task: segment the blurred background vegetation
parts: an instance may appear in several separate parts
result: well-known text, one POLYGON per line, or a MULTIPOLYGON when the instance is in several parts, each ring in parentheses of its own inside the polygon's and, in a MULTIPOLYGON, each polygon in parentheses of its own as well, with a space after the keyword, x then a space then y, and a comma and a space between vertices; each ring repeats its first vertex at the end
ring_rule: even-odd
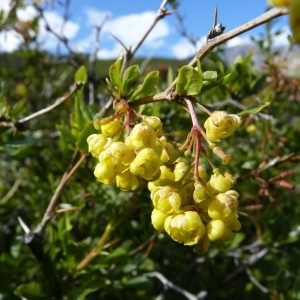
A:
MULTIPOLYGON (((231 72, 231 79, 225 83, 221 81, 213 82, 197 98, 202 104, 233 113, 269 101, 270 105, 258 114, 247 117, 235 134, 223 143, 223 147, 235 157, 229 167, 236 180, 236 189, 240 194, 240 220, 243 228, 232 242, 214 243, 205 255, 194 254, 191 247, 177 244, 166 235, 155 231, 150 220, 152 206, 148 191, 125 193, 97 182, 93 174, 95 161, 88 155, 61 191, 55 217, 51 220, 42 238, 32 243, 19 223, 23 221, 32 231, 40 224, 48 205, 64 174, 82 154, 77 142, 80 137, 80 128, 75 129, 74 116, 77 109, 74 95, 49 113, 26 122, 20 120, 52 104, 70 90, 74 82, 74 74, 81 65, 85 65, 89 75, 81 100, 80 109, 84 109, 91 118, 100 114, 110 97, 105 88, 104 80, 113 61, 98 61, 92 66, 85 56, 72 54, 60 57, 39 50, 34 39, 24 40, 23 48, 13 53, 1 53, 0 58, 0 288, 0 299, 101 299, 300 299, 300 224, 299 187, 300 177, 300 80, 287 75, 286 70, 291 61, 279 51, 273 50, 269 24, 266 28, 266 36, 255 42, 264 62, 259 68, 253 62, 251 52, 229 64, 222 57, 222 46, 212 52, 202 63, 203 70, 216 70, 220 79, 231 72), (269 40, 268 46, 262 42, 267 36, 269 40)), ((175 103, 162 102, 142 107, 143 113, 160 117, 163 121, 166 134, 176 134, 180 137, 186 136, 191 126, 190 116, 175 103)), ((160 90, 166 88, 171 78, 186 61, 152 59, 144 69, 145 73, 157 69, 161 71, 160 90)), ((12 14, 1 26, 18 21, 12 14)), ((142 66, 144 59, 136 59, 131 62, 142 66)), ((206 118, 199 110, 199 119, 206 118)))

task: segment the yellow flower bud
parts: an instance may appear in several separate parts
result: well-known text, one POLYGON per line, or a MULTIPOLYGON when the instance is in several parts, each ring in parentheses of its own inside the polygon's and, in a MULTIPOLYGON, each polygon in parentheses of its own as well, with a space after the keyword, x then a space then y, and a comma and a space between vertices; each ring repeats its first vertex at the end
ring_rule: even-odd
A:
POLYGON ((147 180, 152 180, 158 177, 160 173, 160 168, 161 162, 159 158, 156 154, 154 150, 150 148, 145 148, 139 152, 131 163, 130 166, 130 171, 135 175, 139 176, 144 179, 147 180))
POLYGON ((137 152, 140 151, 145 148, 155 148, 157 143, 156 139, 157 139, 156 135, 154 131, 150 125, 146 123, 140 123, 136 125, 135 125, 131 131, 129 136, 125 139, 125 144, 129 146, 132 149, 137 152))
POLYGON ((94 176, 101 182, 108 185, 114 185, 115 183, 116 172, 115 172, 110 168, 100 163, 98 163, 95 168, 94 172, 94 176))
POLYGON ((94 157, 98 157, 102 151, 104 151, 109 145, 111 141, 111 140, 102 134, 91 134, 87 139, 88 146, 88 150, 94 157))
POLYGON ((101 125, 101 133, 108 137, 114 137, 116 134, 121 133, 123 126, 119 119, 114 119, 112 120, 113 121, 104 119, 100 121, 101 125))
POLYGON ((208 223, 206 227, 208 238, 212 241, 226 241, 234 239, 235 233, 230 230, 222 220, 212 220, 212 221, 208 223))
POLYGON ((153 116, 144 116, 143 119, 144 122, 150 125, 156 134, 157 137, 160 137, 162 134, 163 124, 159 117, 153 116))
POLYGON ((154 228, 159 231, 164 231, 164 224, 166 219, 168 215, 161 211, 156 209, 153 209, 151 216, 151 221, 154 228))
POLYGON ((208 208, 208 214, 213 220, 233 217, 237 217, 238 202, 237 197, 234 196, 229 193, 220 193, 214 198, 212 200, 208 208))
POLYGON ((110 146, 103 151, 99 156, 99 162, 104 165, 105 165, 110 168, 114 171, 117 172, 122 172, 128 167, 135 157, 134 151, 130 149, 122 142, 113 142, 110 146))
POLYGON ((123 191, 134 191, 138 189, 139 187, 139 181, 136 176, 132 174, 129 170, 124 171, 126 172, 118 173, 116 176, 116 186, 122 190, 123 191))
POLYGON ((240 123, 240 117, 237 115, 231 114, 227 114, 227 112, 223 111, 214 111, 210 117, 205 121, 204 126, 206 130, 206 134, 207 138, 210 142, 219 142, 220 140, 230 136, 238 127, 240 123))
POLYGON ((215 169, 214 172, 215 173, 211 176, 209 181, 208 184, 215 192, 219 193, 223 193, 229 190, 234 184, 234 179, 232 175, 226 172, 223 174, 218 170, 220 169, 215 169))
POLYGON ((159 210, 167 214, 178 213, 182 202, 181 199, 179 192, 174 188, 170 186, 164 186, 162 187, 158 187, 151 192, 151 197, 154 208, 159 210))
POLYGON ((171 237, 174 240, 185 245, 195 245, 205 234, 205 227, 201 220, 201 219, 198 213, 194 211, 183 212, 175 215, 168 216, 165 221, 164 226, 165 230, 171 237))

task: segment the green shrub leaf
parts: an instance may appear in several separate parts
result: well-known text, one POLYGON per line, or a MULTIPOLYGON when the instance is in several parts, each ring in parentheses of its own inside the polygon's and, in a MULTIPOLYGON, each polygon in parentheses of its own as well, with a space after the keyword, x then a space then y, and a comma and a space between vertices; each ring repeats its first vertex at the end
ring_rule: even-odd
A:
POLYGON ((202 87, 203 79, 202 75, 195 69, 193 67, 187 66, 183 66, 179 71, 177 84, 176 85, 176 92, 180 95, 194 96, 200 93, 202 87))

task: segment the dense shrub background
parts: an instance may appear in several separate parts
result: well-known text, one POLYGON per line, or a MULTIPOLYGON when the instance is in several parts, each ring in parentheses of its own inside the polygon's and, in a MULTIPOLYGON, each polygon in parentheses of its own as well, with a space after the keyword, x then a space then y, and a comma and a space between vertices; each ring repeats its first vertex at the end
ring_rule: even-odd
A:
MULTIPOLYGON (((222 47, 212 52, 202 63, 203 70, 217 70, 219 79, 231 72, 231 81, 208 87, 197 98, 202 104, 234 113, 269 101, 270 105, 257 114, 247 117, 236 133, 222 144, 234 157, 229 169, 237 179, 236 188, 240 195, 240 217, 242 229, 233 242, 215 243, 205 255, 194 254, 191 247, 177 244, 166 235, 155 232, 150 221, 152 206, 148 191, 125 193, 96 182, 92 172, 96 161, 88 155, 61 191, 56 215, 49 224, 42 239, 33 244, 24 239, 25 234, 18 220, 19 216, 32 231, 40 224, 49 202, 64 174, 84 152, 78 145, 81 130, 76 122, 78 110, 87 118, 93 119, 110 99, 102 83, 112 62, 97 61, 96 71, 89 80, 95 84, 97 97, 93 104, 89 102, 87 83, 80 99, 80 107, 73 96, 51 112, 23 124, 17 123, 23 118, 50 105, 69 90, 74 82, 74 74, 82 64, 91 73, 91 67, 85 57, 70 55, 61 58, 39 50, 33 40, 26 41, 23 48, 12 54, 1 53, 0 61, 0 299, 18 299, 22 296, 29 299, 142 299, 300 299, 299 249, 300 245, 299 201, 300 97, 299 80, 285 76, 287 60, 270 46, 265 47, 261 39, 256 42, 264 62, 259 68, 253 64, 251 53, 229 64, 221 58, 222 47), (96 252, 92 260, 81 268, 77 267, 93 248, 96 252)), ((175 103, 161 102, 142 107, 143 113, 159 116, 163 120, 165 131, 183 137, 188 133, 191 125, 189 115, 175 103)), ((165 61, 175 73, 185 62, 165 61)), ((163 89, 168 85, 162 73, 159 89, 163 89)), ((155 70, 161 62, 153 60, 149 67, 155 70)), ((199 110, 199 117, 203 122, 206 117, 199 110)), ((142 60, 135 60, 131 64, 140 64, 142 60)))

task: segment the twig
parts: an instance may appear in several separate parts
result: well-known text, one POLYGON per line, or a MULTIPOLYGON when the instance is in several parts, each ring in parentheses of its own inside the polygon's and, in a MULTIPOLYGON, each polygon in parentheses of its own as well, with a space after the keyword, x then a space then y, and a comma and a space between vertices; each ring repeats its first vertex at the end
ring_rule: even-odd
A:
MULTIPOLYGON (((287 8, 274 8, 252 20, 226 33, 216 37, 212 39, 207 40, 206 44, 199 50, 195 56, 190 62, 187 66, 194 66, 198 60, 202 59, 209 53, 217 46, 235 37, 267 22, 273 19, 288 13, 287 8)), ((159 101, 167 99, 172 100, 174 96, 172 94, 177 82, 177 77, 170 86, 164 91, 158 94, 153 97, 153 101, 159 101)))
POLYGON ((168 5, 168 0, 163 0, 157 12, 156 16, 154 20, 150 26, 134 47, 132 49, 130 48, 124 47, 125 50, 124 61, 122 68, 121 73, 124 72, 125 68, 126 68, 133 57, 138 50, 154 28, 158 22, 166 16, 171 14, 175 11, 168 11, 166 7, 167 3, 168 5))
POLYGON ((179 293, 187 299, 190 300, 196 300, 203 299, 206 297, 207 293, 206 291, 202 291, 195 295, 187 291, 176 285, 172 282, 167 279, 164 275, 156 271, 148 273, 144 274, 149 277, 155 277, 162 283, 165 290, 170 289, 172 289, 179 293))
POLYGON ((106 227, 104 232, 101 237, 98 241, 95 247, 94 246, 91 250, 82 260, 77 266, 76 269, 79 270, 80 270, 86 267, 90 262, 103 248, 110 234, 113 229, 112 223, 108 223, 106 227))
POLYGON ((53 195, 50 201, 46 211, 41 222, 35 231, 34 230, 35 234, 42 236, 45 229, 45 228, 50 220, 51 220, 55 213, 55 208, 57 204, 57 202, 62 190, 70 178, 78 168, 85 159, 87 155, 83 154, 77 162, 71 169, 70 171, 64 173, 62 178, 53 195))
POLYGON ((35 118, 39 117, 53 110, 64 102, 72 96, 78 89, 82 87, 83 83, 81 82, 76 82, 72 87, 70 91, 68 92, 63 96, 59 98, 51 105, 24 118, 19 120, 16 122, 16 126, 22 124, 26 123, 26 122, 30 121, 35 118))
POLYGON ((250 269, 251 268, 246 268, 246 272, 251 282, 260 290, 265 294, 269 292, 268 288, 267 288, 260 283, 255 277, 250 269))
POLYGON ((89 95, 89 104, 94 104, 95 102, 95 86, 97 81, 96 76, 96 70, 97 58, 100 47, 99 43, 99 39, 101 31, 104 25, 108 18, 108 14, 106 14, 100 25, 96 26, 95 27, 95 37, 94 43, 95 43, 93 52, 90 56, 89 63, 90 61, 91 71, 89 77, 88 85, 89 95))
POLYGON ((163 0, 157 13, 156 17, 153 22, 148 29, 144 34, 142 37, 133 48, 131 51, 130 56, 134 56, 137 51, 143 43, 148 36, 159 21, 165 17, 165 16, 170 14, 174 12, 172 11, 168 11, 166 8, 166 6, 168 2, 168 0, 163 0))

